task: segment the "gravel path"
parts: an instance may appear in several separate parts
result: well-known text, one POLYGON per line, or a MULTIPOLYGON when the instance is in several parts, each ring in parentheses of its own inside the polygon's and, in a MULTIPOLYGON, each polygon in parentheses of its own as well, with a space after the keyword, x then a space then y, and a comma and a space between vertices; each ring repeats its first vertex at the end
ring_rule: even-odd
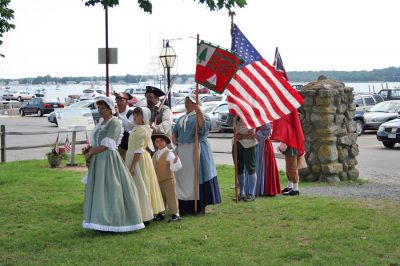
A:
POLYGON ((369 170, 359 174, 365 178, 366 183, 360 184, 353 184, 349 185, 341 184, 336 185, 322 184, 320 186, 300 188, 303 195, 315 195, 339 197, 346 197, 366 199, 390 199, 400 201, 400 178, 398 177, 398 173, 394 173, 386 174, 378 170, 369 170))
POLYGON ((397 186, 387 184, 372 182, 362 184, 342 185, 326 185, 311 187, 305 187, 301 188, 300 192, 304 195, 317 195, 322 196, 358 198, 363 199, 389 199, 393 200, 400 201, 400 185, 395 185, 397 186))

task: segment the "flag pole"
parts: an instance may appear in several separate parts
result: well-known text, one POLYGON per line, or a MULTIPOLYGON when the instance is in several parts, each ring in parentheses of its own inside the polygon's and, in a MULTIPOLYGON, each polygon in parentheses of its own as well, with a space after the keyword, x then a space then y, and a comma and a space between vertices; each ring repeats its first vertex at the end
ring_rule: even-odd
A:
MULTIPOLYGON (((194 169, 194 212, 197 213, 197 206, 199 190, 199 176, 198 178, 199 172, 199 152, 198 131, 198 120, 199 122, 198 115, 200 114, 196 114, 195 138, 194 155, 194 164, 195 162, 194 169)), ((196 105, 200 104, 199 103, 199 99, 198 95, 199 87, 197 81, 196 84, 196 89, 195 93, 196 97, 196 105)), ((197 57, 199 46, 199 34, 197 34, 196 57, 197 57)))
MULTIPOLYGON (((234 132, 234 143, 233 150, 234 156, 233 154, 234 159, 235 173, 235 200, 237 204, 238 202, 238 176, 237 157, 237 134, 236 130, 237 126, 237 116, 235 116, 233 120, 234 132)), ((233 21, 235 14, 235 12, 233 11, 229 11, 229 15, 231 18, 231 37, 233 40, 233 27, 234 23, 233 21)))

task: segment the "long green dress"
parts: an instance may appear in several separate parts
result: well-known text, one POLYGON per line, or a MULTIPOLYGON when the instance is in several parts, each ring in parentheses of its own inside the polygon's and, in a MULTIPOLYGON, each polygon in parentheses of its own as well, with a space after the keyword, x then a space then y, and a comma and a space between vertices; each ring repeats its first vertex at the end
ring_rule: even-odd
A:
POLYGON ((101 153, 96 154, 91 158, 87 178, 84 203, 84 215, 83 228, 93 229, 102 231, 123 232, 138 230, 144 228, 140 207, 137 195, 137 190, 128 170, 125 165, 116 148, 121 137, 122 128, 120 123, 117 118, 112 118, 106 122, 97 126, 94 130, 92 143, 92 147, 105 146, 109 148, 101 153))

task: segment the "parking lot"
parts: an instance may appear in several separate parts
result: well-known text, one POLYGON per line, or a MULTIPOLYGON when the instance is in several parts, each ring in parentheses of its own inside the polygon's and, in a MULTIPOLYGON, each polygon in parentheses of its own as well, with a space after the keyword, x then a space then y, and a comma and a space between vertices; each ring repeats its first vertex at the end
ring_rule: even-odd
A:
MULTIPOLYGON (((385 183, 400 183, 400 168, 398 165, 398 161, 400 153, 400 145, 398 144, 392 149, 387 149, 376 139, 375 132, 371 131, 365 131, 367 132, 358 138, 358 142, 360 153, 357 159, 359 163, 358 168, 360 172, 360 177, 370 180, 385 181, 385 183)), ((40 117, 33 115, 24 117, 18 116, 0 116, 0 124, 5 126, 7 132, 53 132, 52 134, 40 135, 32 135, 6 136, 6 145, 10 147, 17 146, 29 146, 45 144, 51 145, 55 142, 58 130, 57 126, 48 122, 46 116, 40 117)), ((223 164, 232 164, 231 147, 231 138, 232 134, 226 134, 214 133, 210 135, 209 141, 213 150, 216 163, 223 164)), ((6 161, 12 161, 30 159, 45 159, 45 154, 50 148, 36 148, 38 149, 15 150, 6 152, 6 161)), ((77 132, 77 140, 85 140, 85 132, 77 132)), ((284 169, 284 163, 282 159, 277 159, 279 169, 284 169)), ((60 142, 64 142, 67 135, 66 133, 60 133, 60 142)), ((70 140, 72 133, 68 133, 70 140)), ((80 145, 76 148, 80 152, 80 145)))

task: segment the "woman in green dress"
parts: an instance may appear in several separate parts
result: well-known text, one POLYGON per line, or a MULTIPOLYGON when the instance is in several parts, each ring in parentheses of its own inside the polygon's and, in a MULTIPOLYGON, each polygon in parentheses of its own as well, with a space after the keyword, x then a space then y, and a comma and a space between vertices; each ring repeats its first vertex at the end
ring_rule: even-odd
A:
POLYGON ((103 97, 96 102, 101 118, 102 118, 92 132, 92 146, 85 155, 87 161, 90 161, 85 191, 83 228, 102 231, 119 232, 125 232, 138 230, 144 228, 144 226, 139 203, 137 190, 128 170, 125 165, 118 152, 118 145, 122 137, 122 127, 118 118, 112 116, 115 111, 115 106, 112 100, 107 97, 103 97))

